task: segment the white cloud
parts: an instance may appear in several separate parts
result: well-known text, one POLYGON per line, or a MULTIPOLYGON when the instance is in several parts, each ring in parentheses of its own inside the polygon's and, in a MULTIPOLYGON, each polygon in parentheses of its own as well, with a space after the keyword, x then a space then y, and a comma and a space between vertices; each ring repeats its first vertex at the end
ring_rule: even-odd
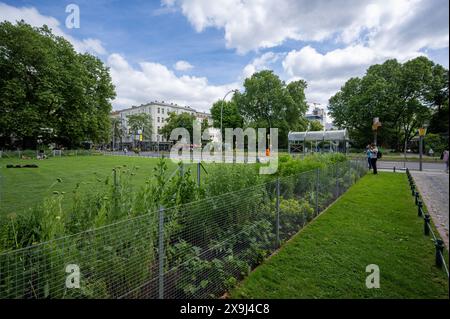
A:
POLYGON ((180 60, 181 61, 177 61, 174 66, 174 69, 178 71, 186 71, 191 69, 194 67, 190 63, 186 61, 180 60))
POLYGON ((267 52, 262 55, 261 56, 256 58, 250 63, 245 66, 242 73, 242 79, 248 78, 249 77, 256 72, 267 69, 270 69, 271 64, 272 65, 280 59, 281 55, 282 54, 271 52, 267 52))
POLYGON ((201 0, 163 0, 162 3, 168 7, 179 7, 188 20, 199 33, 206 28, 211 27, 225 30, 224 36, 227 48, 235 48, 239 53, 276 46, 288 39, 308 41, 322 41, 332 39, 339 42, 348 44, 357 41, 361 41, 364 36, 383 33, 388 30, 394 31, 397 36, 413 27, 414 32, 409 31, 409 36, 422 39, 420 45, 427 45, 433 43, 439 46, 446 45, 440 40, 434 41, 443 34, 436 34, 434 26, 438 25, 442 28, 437 33, 448 32, 448 0, 398 0, 394 1, 376 0, 369 2, 357 0, 338 1, 318 0, 314 1, 306 0, 256 0, 252 1, 238 0, 219 0, 215 1, 201 0), (429 17, 438 15, 437 21, 429 17))
POLYGON ((372 49, 359 45, 347 47, 343 49, 337 49, 324 54, 318 53, 312 46, 307 46, 298 51, 294 50, 289 52, 282 63, 284 70, 291 76, 301 76, 307 79, 317 79, 341 77, 346 76, 350 76, 353 74, 359 74, 366 69, 366 66, 371 64, 376 61, 377 57, 376 53, 372 49))
MULTIPOLYGON (((388 52, 379 51, 372 48, 360 45, 352 45, 342 49, 338 49, 322 54, 318 52, 310 46, 306 46, 300 50, 293 50, 288 53, 282 63, 283 68, 287 75, 291 77, 289 81, 300 78, 305 79, 308 83, 308 88, 306 93, 307 99, 327 106, 329 98, 337 92, 340 88, 349 78, 357 76, 363 76, 365 72, 370 65, 383 62, 389 58, 399 58, 399 56, 392 55, 388 52)), ((425 54, 417 51, 418 52, 405 52, 400 60, 401 62, 425 54)))
POLYGON ((200 110, 208 111, 214 102, 222 98, 227 91, 238 87, 238 83, 232 83, 218 86, 210 85, 205 77, 183 76, 176 76, 174 72, 162 64, 150 62, 140 62, 138 68, 134 68, 128 63, 124 57, 119 54, 114 53, 109 56, 107 63, 110 68, 112 79, 115 85, 118 98, 113 103, 115 109, 119 109, 133 105, 137 105, 155 100, 176 103, 182 105, 188 105, 200 110))
POLYGON ((35 27, 42 27, 44 24, 51 28, 55 35, 64 37, 66 39, 73 45, 75 50, 79 52, 88 52, 100 55, 103 55, 107 53, 100 40, 90 38, 79 40, 68 34, 63 31, 58 20, 53 17, 42 15, 35 7, 20 7, 20 8, 8 5, 0 2, 0 21, 8 21, 14 23, 17 21, 23 20, 27 23, 35 27))
POLYGON ((326 105, 330 97, 335 94, 350 77, 357 76, 362 76, 370 65, 383 62, 387 59, 395 58, 402 62, 425 54, 423 49, 434 48, 448 48, 449 29, 448 24, 448 1, 435 0, 423 1, 415 0, 413 1, 392 1, 385 7, 373 4, 366 8, 365 13, 362 18, 367 20, 366 24, 367 28, 364 36, 352 41, 356 36, 362 32, 360 18, 354 21, 349 28, 339 35, 338 41, 349 44, 342 49, 336 49, 322 54, 309 45, 299 50, 293 50, 288 53, 282 63, 285 72, 292 78, 302 78, 308 81, 307 98, 326 105))

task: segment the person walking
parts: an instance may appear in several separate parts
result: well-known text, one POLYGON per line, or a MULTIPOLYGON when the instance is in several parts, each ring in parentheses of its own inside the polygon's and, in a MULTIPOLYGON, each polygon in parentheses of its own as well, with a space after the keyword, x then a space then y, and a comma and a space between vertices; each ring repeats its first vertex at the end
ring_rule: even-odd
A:
POLYGON ((446 166, 446 171, 448 174, 449 170, 449 150, 444 150, 443 155, 443 161, 445 162, 446 166))
POLYGON ((370 170, 372 169, 371 158, 371 146, 369 143, 366 147, 366 154, 368 162, 368 169, 370 170))
POLYGON ((370 146, 370 159, 373 172, 373 174, 377 174, 377 163, 378 153, 379 151, 377 147, 373 142, 370 146))

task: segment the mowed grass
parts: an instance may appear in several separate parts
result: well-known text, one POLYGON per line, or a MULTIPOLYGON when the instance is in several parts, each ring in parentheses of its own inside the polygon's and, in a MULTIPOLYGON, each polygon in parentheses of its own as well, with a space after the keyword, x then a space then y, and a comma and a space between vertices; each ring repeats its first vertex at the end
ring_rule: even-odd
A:
MULTIPOLYGON (((102 184, 97 180, 103 180, 108 176, 112 177, 112 169, 123 164, 129 167, 140 167, 132 182, 137 186, 142 185, 146 179, 153 174, 153 168, 159 159, 152 158, 115 156, 80 156, 76 157, 58 157, 40 160, 0 159, 0 215, 26 212, 34 206, 42 202, 45 197, 51 196, 53 191, 66 191, 66 198, 70 199, 71 193, 79 182, 80 188, 85 191, 97 190, 102 184), (37 164, 40 168, 6 168, 6 164, 37 164), (58 177, 62 182, 57 182, 58 177)), ((167 160, 170 172, 176 170, 176 164, 171 161, 167 160)), ((196 165, 189 165, 193 170, 196 175, 196 165)))
POLYGON ((406 175, 382 172, 377 176, 371 174, 364 177, 359 181, 331 207, 281 248, 281 250, 258 267, 229 294, 233 298, 448 298, 448 280, 444 272, 434 266, 435 250, 433 242, 423 234, 423 220, 417 217, 417 211, 409 189, 406 175), (370 264, 377 264, 380 270, 380 289, 366 289, 366 267, 370 264))

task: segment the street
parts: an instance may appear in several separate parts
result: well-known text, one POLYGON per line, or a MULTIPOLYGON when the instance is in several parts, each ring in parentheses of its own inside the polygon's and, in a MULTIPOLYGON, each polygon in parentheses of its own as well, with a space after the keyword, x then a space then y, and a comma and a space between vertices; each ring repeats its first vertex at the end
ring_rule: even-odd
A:
MULTIPOLYGON (((394 167, 397 169, 405 169, 407 168, 411 170, 419 170, 419 162, 413 161, 415 162, 407 161, 409 162, 401 161, 387 161, 379 160, 377 163, 378 168, 383 169, 393 169, 394 167)), ((432 163, 426 162, 422 163, 423 170, 432 171, 445 171, 446 167, 445 163, 441 162, 432 163)))

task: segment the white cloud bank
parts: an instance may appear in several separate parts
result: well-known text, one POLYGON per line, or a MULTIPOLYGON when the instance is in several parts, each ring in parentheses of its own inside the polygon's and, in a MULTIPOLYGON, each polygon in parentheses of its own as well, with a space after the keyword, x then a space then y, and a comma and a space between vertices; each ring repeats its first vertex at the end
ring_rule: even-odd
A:
MULTIPOLYGON (((321 0, 312 1, 308 0, 219 0, 215 1, 199 0, 162 0, 163 4, 170 8, 177 7, 198 32, 210 27, 224 30, 224 39, 227 48, 234 49, 241 54, 254 50, 275 47, 290 39, 295 40, 308 41, 312 44, 288 52, 281 64, 285 72, 283 76, 291 80, 302 78, 308 81, 307 98, 326 105, 330 96, 334 94, 349 77, 362 75, 369 65, 393 58, 404 61, 424 54, 427 49, 449 48, 449 0, 373 0, 369 2, 358 0, 337 1, 321 0), (324 42, 342 47, 326 52, 319 52, 313 47, 320 48, 324 42)), ((244 75, 250 75, 268 65, 264 60, 269 57, 261 55, 261 63, 256 59, 242 70, 244 75)))
POLYGON ((109 56, 107 63, 110 68, 112 78, 116 87, 117 97, 114 103, 116 109, 137 105, 155 100, 176 103, 180 105, 188 105, 200 110, 208 111, 214 102, 222 98, 226 92, 237 87, 238 83, 234 83, 220 86, 210 85, 205 77, 198 77, 183 75, 178 77, 172 71, 162 64, 150 62, 140 62, 138 68, 132 67, 122 55, 114 53, 109 56))

